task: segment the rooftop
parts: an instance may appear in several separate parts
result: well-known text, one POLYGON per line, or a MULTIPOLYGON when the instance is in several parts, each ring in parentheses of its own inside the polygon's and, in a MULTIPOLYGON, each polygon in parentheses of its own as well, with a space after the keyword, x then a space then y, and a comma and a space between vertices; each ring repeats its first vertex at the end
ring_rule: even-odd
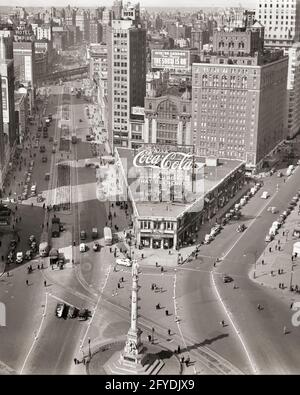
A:
MULTIPOLYGON (((191 180, 192 170, 170 170, 162 169, 158 166, 150 167, 145 166, 137 167, 134 164, 134 159, 141 150, 136 150, 124 148, 116 148, 116 156, 120 158, 123 177, 126 176, 129 189, 129 194, 134 206, 135 214, 142 217, 176 218, 181 216, 185 211, 195 212, 200 210, 203 206, 205 196, 244 163, 238 160, 219 159, 218 166, 206 165, 206 158, 195 156, 194 162, 198 167, 194 172, 196 180, 192 186, 191 180), (177 199, 172 202, 168 196, 172 186, 177 199), (164 201, 159 201, 159 190, 161 189, 164 197, 164 201), (150 191, 152 200, 148 200, 149 190, 149 180, 151 180, 151 184, 150 191), (157 181, 162 178, 161 182, 157 181)), ((177 149, 180 161, 184 152, 188 153, 188 147, 184 147, 183 150, 177 149)), ((169 148, 165 153, 175 152, 175 147, 169 148)), ((157 144, 154 149, 158 148, 157 144)))

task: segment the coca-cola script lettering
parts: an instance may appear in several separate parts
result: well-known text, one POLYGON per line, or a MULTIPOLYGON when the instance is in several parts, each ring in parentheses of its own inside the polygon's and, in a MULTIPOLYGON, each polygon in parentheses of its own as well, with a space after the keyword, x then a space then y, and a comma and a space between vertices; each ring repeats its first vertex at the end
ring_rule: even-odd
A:
POLYGON ((167 153, 163 152, 154 152, 150 150, 142 150, 134 157, 133 162, 134 167, 148 167, 165 169, 174 170, 181 170, 188 171, 194 168, 198 168, 200 166, 193 160, 193 155, 181 152, 171 152, 167 153))

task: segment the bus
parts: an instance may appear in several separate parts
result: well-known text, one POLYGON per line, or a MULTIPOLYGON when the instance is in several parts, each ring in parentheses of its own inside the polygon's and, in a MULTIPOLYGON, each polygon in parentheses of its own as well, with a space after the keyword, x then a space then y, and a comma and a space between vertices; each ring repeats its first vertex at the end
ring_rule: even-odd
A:
POLYGON ((111 228, 107 227, 104 227, 104 235, 105 245, 109 246, 112 245, 112 233, 111 228))

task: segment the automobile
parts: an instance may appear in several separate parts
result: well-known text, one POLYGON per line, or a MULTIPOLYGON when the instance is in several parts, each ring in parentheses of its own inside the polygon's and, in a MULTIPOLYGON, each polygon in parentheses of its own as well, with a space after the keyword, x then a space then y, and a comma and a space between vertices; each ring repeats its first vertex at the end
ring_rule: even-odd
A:
POLYGON ((266 234, 265 241, 266 242, 270 242, 274 239, 274 235, 272 234, 268 234, 267 236, 266 234))
POLYGON ((78 248, 80 248, 80 252, 85 252, 86 250, 86 244, 84 243, 80 243, 80 247, 78 248))
POLYGON ((42 126, 39 126, 38 129, 39 132, 43 131, 42 130, 42 126))
POLYGON ((14 239, 10 241, 10 250, 14 251, 15 250, 17 245, 17 241, 14 239))
POLYGON ((270 196, 268 192, 266 191, 264 191, 261 196, 262 199, 266 199, 270 196))
POLYGON ((123 258, 120 258, 116 259, 116 264, 119 265, 129 267, 133 266, 132 265, 132 261, 129 259, 123 258))
POLYGON ((86 231, 85 230, 81 230, 80 233, 80 240, 85 240, 86 238, 86 231))
POLYGON ((225 214, 225 218, 229 220, 232 218, 233 214, 230 212, 225 214))
POLYGON ((45 156, 43 157, 42 158, 42 162, 45 163, 47 162, 47 157, 45 156))
POLYGON ((38 148, 39 144, 39 142, 37 139, 34 144, 34 148, 38 148))
POLYGON ((89 318, 90 314, 89 310, 87 309, 80 309, 78 313, 78 319, 81 320, 87 320, 89 318))
POLYGON ((240 219, 241 215, 240 211, 239 211, 235 213, 234 212, 233 219, 238 220, 240 219))
POLYGON ((55 147, 52 148, 52 153, 55 153, 56 151, 55 147))
POLYGON ((94 242, 93 245, 93 249, 94 251, 98 251, 100 246, 98 242, 94 242))
POLYGON ((22 263, 23 261, 23 257, 24 259, 23 254, 23 252, 21 251, 19 252, 17 252, 16 257, 16 263, 22 263))
POLYGON ((35 240, 36 240, 34 235, 30 235, 28 241, 30 246, 35 240))
POLYGON ((39 132, 36 133, 36 138, 40 139, 39 138, 41 137, 41 133, 39 132))
POLYGON ((32 251, 31 250, 27 250, 25 253, 24 259, 27 260, 31 260, 32 258, 32 251))
POLYGON ((225 274, 223 276, 223 283, 229 283, 233 281, 233 278, 225 274))
POLYGON ((68 310, 68 312, 67 317, 72 319, 77 317, 79 312, 79 308, 78 310, 75 306, 70 306, 68 310))
POLYGON ((44 201, 44 199, 42 195, 43 194, 39 194, 37 197, 37 202, 39 203, 44 201))
POLYGON ((33 241, 30 247, 33 252, 37 252, 37 244, 34 240, 34 243, 33 241))
POLYGON ((297 205, 297 201, 296 203, 293 199, 291 202, 290 200, 289 206, 296 206, 297 205))
POLYGON ((212 228, 212 232, 215 234, 217 234, 221 232, 222 226, 218 224, 217 224, 212 228))
POLYGON ((13 263, 14 261, 14 253, 11 249, 11 252, 10 250, 7 256, 7 262, 9 263, 13 263))
POLYGON ((82 122, 82 119, 79 119, 79 122, 82 122))
POLYGON ((247 227, 243 224, 242 224, 238 226, 237 231, 238 232, 243 232, 246 228, 247 227))
POLYGON ((56 307, 55 315, 59 318, 61 318, 63 315, 66 308, 66 305, 63 303, 58 303, 56 307))
POLYGON ((283 174, 281 174, 283 173, 279 171, 277 174, 277 177, 281 178, 283 174))
POLYGON ((284 223, 284 219, 282 217, 278 217, 276 221, 277 222, 281 225, 284 223))
POLYGON ((282 212, 284 213, 280 214, 280 219, 281 217, 284 221, 286 219, 287 215, 285 213, 287 212, 282 212))
POLYGON ((297 195, 293 197, 292 200, 296 202, 298 202, 299 198, 297 195))
POLYGON ((228 219, 227 218, 223 218, 222 221, 222 226, 224 226, 228 223, 228 219))

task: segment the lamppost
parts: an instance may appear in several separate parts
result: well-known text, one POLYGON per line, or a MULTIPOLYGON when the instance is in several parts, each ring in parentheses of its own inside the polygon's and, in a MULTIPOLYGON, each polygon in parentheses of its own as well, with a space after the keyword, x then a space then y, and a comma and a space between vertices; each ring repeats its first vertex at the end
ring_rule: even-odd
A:
POLYGON ((290 279, 290 283, 289 288, 291 292, 292 289, 292 284, 294 269, 294 265, 292 262, 291 272, 290 279))
POLYGON ((92 357, 91 352, 91 347, 90 346, 91 340, 92 339, 88 338, 89 353, 89 360, 91 360, 91 355, 92 357))

